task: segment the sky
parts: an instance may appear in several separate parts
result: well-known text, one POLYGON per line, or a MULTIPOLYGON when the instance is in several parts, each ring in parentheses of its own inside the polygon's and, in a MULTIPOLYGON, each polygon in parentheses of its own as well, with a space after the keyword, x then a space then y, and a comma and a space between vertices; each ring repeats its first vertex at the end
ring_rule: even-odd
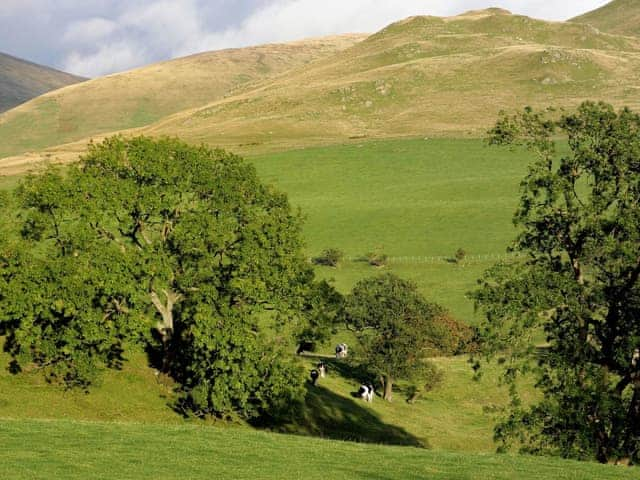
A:
POLYGON ((431 15, 446 16, 493 6, 505 8, 513 12, 547 20, 564 20, 606 4, 609 0, 388 0, 0 0, 0 51, 21 58, 86 77, 96 77, 198 52, 353 32, 372 33, 395 21, 414 15, 431 15))

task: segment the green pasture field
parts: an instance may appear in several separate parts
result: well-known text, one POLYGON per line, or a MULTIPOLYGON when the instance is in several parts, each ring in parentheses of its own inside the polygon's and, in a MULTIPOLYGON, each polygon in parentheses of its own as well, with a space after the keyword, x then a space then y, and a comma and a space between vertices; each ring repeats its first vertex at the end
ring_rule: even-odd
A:
POLYGON ((637 472, 628 468, 564 461, 560 459, 502 455, 450 453, 409 448, 389 447, 278 435, 238 429, 216 429, 188 426, 88 423, 68 421, 20 421, 2 420, 0 426, 0 476, 3 480, 68 479, 168 479, 173 478, 198 479, 288 479, 323 480, 328 478, 398 480, 428 479, 439 480, 512 480, 600 480, 637 478, 637 472))
MULTIPOLYGON (((627 478, 627 469, 527 457, 495 456, 492 427, 507 401, 507 390, 498 383, 496 366, 488 366, 482 379, 475 381, 466 357, 433 359, 444 372, 443 384, 410 406, 400 383, 392 404, 377 399, 370 405, 351 397, 362 379, 347 366, 330 359, 330 375, 315 388, 309 386, 302 418, 294 423, 271 426, 274 431, 297 435, 285 437, 256 432, 247 426, 207 429, 200 421, 182 418, 171 410, 171 385, 158 380, 142 352, 133 351, 122 371, 109 371, 89 394, 47 385, 37 371, 14 376, 7 372, 8 356, 0 353, 0 420, 1 464, 8 472, 0 478, 55 478, 65 471, 65 478, 114 478, 176 477, 198 478, 214 474, 236 478, 323 478, 330 475, 352 478, 571 478, 627 478), (302 439, 310 435, 336 440, 353 440, 370 446, 302 439), (419 447, 400 449, 372 445, 381 443, 419 447), (306 460, 319 455, 326 464, 306 460)), ((263 179, 289 194, 292 203, 306 214, 305 237, 310 258, 328 246, 342 249, 349 258, 338 268, 317 267, 320 277, 335 278, 336 285, 345 292, 360 278, 389 270, 416 281, 428 298, 446 305, 461 320, 476 322, 472 304, 465 296, 486 267, 505 255, 506 248, 517 232, 510 221, 517 204, 518 188, 529 160, 525 153, 486 147, 480 140, 416 140, 381 141, 252 157, 263 179), (357 259, 374 248, 391 255, 389 265, 379 270, 357 259), (469 254, 459 265, 450 260, 460 246, 469 254)), ((307 370, 316 363, 319 357, 305 357, 301 360, 307 370)), ((14 187, 15 179, 0 179, 0 188, 14 187)), ((536 394, 528 385, 523 400, 531 400, 536 394)), ((319 354, 330 355, 332 344, 323 345, 319 354)))
POLYGON ((287 193, 292 204, 299 207, 306 217, 305 233, 309 255, 313 257, 329 246, 340 249, 350 258, 337 268, 318 268, 321 277, 334 278, 339 289, 346 291, 359 279, 379 272, 358 258, 377 248, 391 257, 386 270, 416 281, 427 297, 448 307, 457 317, 470 323, 476 322, 472 304, 465 296, 485 269, 506 256, 507 247, 518 233, 512 223, 519 196, 519 186, 531 157, 525 152, 487 146, 482 140, 430 139, 413 139, 370 142, 322 148, 311 148, 257 157, 253 159, 262 178, 287 193), (460 265, 451 261, 457 248, 463 248, 469 256, 460 265))

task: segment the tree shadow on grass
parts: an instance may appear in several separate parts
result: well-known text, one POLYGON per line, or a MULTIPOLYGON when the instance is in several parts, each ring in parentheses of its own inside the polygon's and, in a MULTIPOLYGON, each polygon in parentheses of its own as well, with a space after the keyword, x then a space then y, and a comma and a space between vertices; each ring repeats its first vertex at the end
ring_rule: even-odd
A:
POLYGON ((336 374, 345 379, 358 383, 358 385, 370 382, 375 383, 377 379, 375 374, 374 374, 364 367, 351 362, 347 359, 337 359, 332 356, 306 353, 301 357, 317 362, 322 362, 326 364, 330 375, 336 374))
MULTIPOLYGON (((349 359, 336 359, 333 357, 311 354, 305 354, 304 357, 316 361, 326 363, 328 370, 328 375, 337 375, 353 383, 356 391, 361 384, 366 384, 370 383, 374 386, 376 398, 381 398, 381 395, 383 386, 379 377, 364 366, 355 363, 349 359)), ((395 383, 393 388, 394 398, 409 401, 413 393, 412 386, 406 382, 399 381, 395 383)), ((355 397, 355 393, 351 395, 355 397)))
POLYGON ((415 437, 402 428, 397 426, 384 423, 375 412, 360 400, 356 401, 343 397, 321 386, 306 385, 307 390, 305 404, 302 410, 296 419, 271 426, 273 430, 285 433, 316 436, 333 439, 369 443, 410 446, 422 448, 429 448, 428 440, 415 437))

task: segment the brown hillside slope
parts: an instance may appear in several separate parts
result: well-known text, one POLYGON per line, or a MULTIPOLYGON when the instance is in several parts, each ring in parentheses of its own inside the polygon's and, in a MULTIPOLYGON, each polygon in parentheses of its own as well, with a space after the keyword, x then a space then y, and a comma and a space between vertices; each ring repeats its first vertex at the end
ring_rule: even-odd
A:
POLYGON ((314 63, 270 84, 192 111, 179 113, 144 130, 153 134, 176 134, 193 141, 202 141, 238 149, 251 145, 258 148, 287 148, 312 144, 340 142, 349 138, 436 135, 482 135, 501 110, 519 109, 526 105, 542 106, 550 104, 571 107, 586 99, 604 99, 613 103, 637 105, 640 100, 640 40, 600 33, 588 25, 541 21, 493 9, 449 18, 415 17, 393 24, 362 42, 332 57, 314 63))
POLYGON ((0 116, 0 158, 73 141, 105 132, 143 126, 175 112, 216 101, 248 87, 252 83, 277 76, 291 69, 348 47, 365 37, 364 35, 345 35, 281 44, 266 45, 255 47, 217 51, 194 55, 92 80, 41 96, 0 116))
POLYGON ((0 113, 5 111, 45 93, 66 86, 83 81, 86 79, 20 59, 0 52, 0 113))
POLYGON ((600 8, 569 20, 569 21, 589 24, 605 32, 622 35, 640 35, 640 0, 615 0, 600 8))
MULTIPOLYGON (((204 142, 243 152, 278 150, 367 138, 437 136, 481 136, 503 110, 511 111, 529 105, 541 107, 551 105, 573 108, 585 99, 602 99, 618 105, 640 107, 640 39, 603 33, 586 24, 542 21, 491 8, 448 18, 414 17, 395 23, 349 48, 292 70, 270 81, 258 83, 206 105, 179 112, 134 132, 156 135, 177 135, 193 142, 204 142)), ((71 145, 64 145, 34 156, 20 156, 0 161, 0 165, 15 171, 48 157, 68 160, 85 147, 86 139, 71 145)))

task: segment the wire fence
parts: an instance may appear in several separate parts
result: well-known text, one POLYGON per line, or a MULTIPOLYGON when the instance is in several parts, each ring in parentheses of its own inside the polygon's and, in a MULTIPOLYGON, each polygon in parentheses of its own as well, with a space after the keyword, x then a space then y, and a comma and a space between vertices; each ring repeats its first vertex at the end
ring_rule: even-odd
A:
MULTIPOLYGON (((500 254, 496 253, 472 255, 467 255, 462 259, 458 261, 452 256, 388 256, 386 262, 388 264, 424 264, 428 265, 443 264, 458 264, 462 265, 467 264, 505 261, 516 260, 525 256, 517 251, 513 253, 504 253, 500 254)), ((346 256, 346 260, 353 262, 366 261, 366 258, 355 256, 346 256)))

